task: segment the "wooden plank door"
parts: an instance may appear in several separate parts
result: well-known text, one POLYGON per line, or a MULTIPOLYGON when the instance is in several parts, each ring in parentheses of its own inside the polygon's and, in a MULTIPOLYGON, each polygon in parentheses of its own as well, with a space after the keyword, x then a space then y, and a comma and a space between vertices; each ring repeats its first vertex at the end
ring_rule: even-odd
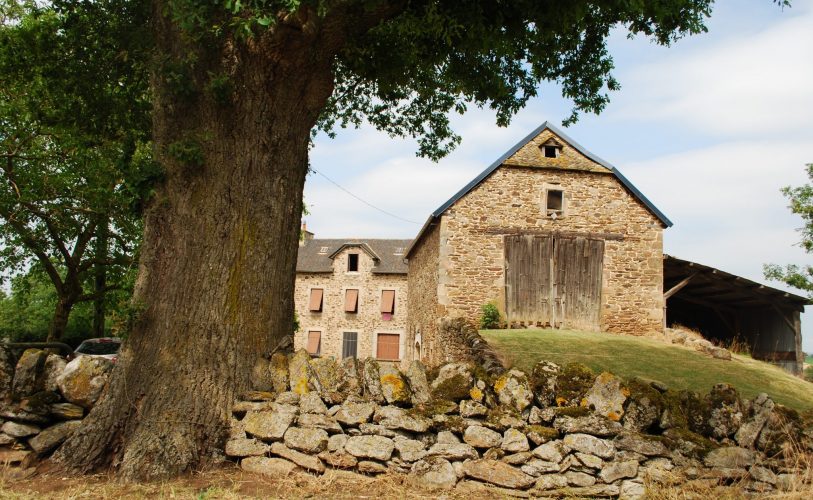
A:
POLYGON ((508 321, 530 324, 553 325, 552 307, 553 245, 553 238, 546 236, 520 235, 507 235, 504 240, 505 248, 506 313, 508 321))
POLYGON ((554 325, 558 328, 589 330, 600 330, 601 291, 604 248, 604 241, 582 238, 557 238, 554 243, 554 279, 553 283, 554 325))

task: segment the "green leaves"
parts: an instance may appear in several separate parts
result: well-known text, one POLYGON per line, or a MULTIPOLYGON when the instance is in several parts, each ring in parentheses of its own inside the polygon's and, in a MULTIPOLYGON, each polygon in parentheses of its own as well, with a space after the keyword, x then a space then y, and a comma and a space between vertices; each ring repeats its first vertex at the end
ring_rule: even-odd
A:
MULTIPOLYGON (((784 196, 790 200, 789 207, 792 213, 800 215, 805 225, 798 229, 802 236, 799 245, 808 253, 813 252, 813 163, 805 165, 810 183, 795 187, 784 187, 781 191, 784 196)), ((783 268, 775 264, 765 264, 762 269, 766 279, 783 282, 788 285, 808 292, 808 296, 813 298, 813 266, 807 265, 802 266, 796 265, 788 265, 783 268)))
POLYGON ((102 0, 91 2, 56 0, 44 6, 20 1, 16 22, 0 25, 0 250, 1 274, 9 275, 30 270, 34 265, 49 278, 55 295, 70 301, 84 301, 89 278, 97 267, 105 266, 112 285, 134 265, 141 234, 141 208, 159 174, 151 160, 149 144, 151 118, 146 60, 151 46, 144 21, 149 5, 143 0, 102 0), (109 244, 102 258, 91 252, 101 220, 108 224, 109 244))

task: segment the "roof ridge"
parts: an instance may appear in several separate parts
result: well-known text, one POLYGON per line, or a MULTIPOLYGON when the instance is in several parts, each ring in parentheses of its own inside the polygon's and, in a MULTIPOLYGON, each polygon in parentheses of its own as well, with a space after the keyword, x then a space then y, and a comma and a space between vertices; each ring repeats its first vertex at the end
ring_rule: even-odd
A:
POLYGON ((546 129, 550 131, 589 159, 609 170, 625 188, 629 190, 641 203, 667 227, 671 227, 674 223, 649 200, 614 166, 610 163, 589 151, 576 141, 571 138, 555 125, 546 120, 539 126, 510 148, 501 156, 439 207, 431 213, 426 222, 422 227, 406 252, 407 257, 416 244, 430 225, 433 219, 440 217, 443 213, 461 198, 467 194, 491 174, 507 160, 546 129))

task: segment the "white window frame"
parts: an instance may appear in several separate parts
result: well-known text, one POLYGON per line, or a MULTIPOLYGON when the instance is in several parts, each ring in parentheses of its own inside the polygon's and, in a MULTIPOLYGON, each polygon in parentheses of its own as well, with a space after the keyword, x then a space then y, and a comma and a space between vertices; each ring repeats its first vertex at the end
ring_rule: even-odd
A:
POLYGON ((568 214, 567 191, 563 185, 559 184, 546 184, 543 185, 543 190, 541 204, 541 208, 545 218, 555 219, 567 216, 568 214), (561 210, 548 210, 548 195, 550 191, 560 191, 562 194, 562 206, 561 210), (553 216, 554 212, 557 216, 553 216))
POLYGON ((345 256, 344 263, 345 263, 344 270, 344 274, 349 275, 359 275, 361 272, 361 255, 365 252, 358 247, 353 247, 353 249, 349 249, 345 252, 345 256), (357 263, 357 271, 349 271, 349 266, 350 254, 354 254, 358 256, 357 263))

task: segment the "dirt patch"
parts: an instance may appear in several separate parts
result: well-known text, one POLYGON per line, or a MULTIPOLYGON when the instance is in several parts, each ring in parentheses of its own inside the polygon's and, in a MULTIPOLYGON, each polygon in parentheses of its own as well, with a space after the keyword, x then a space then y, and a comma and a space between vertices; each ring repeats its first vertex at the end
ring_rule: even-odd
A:
MULTIPOLYGON (((245 472, 234 466, 224 467, 186 475, 170 481, 139 483, 119 483, 114 477, 104 474, 78 477, 65 477, 46 473, 25 479, 13 479, 15 471, 11 468, 0 469, 0 498, 18 500, 79 498, 86 499, 105 499, 109 498, 146 499, 165 498, 202 500, 207 499, 270 498, 314 498, 361 499, 388 498, 412 499, 437 497, 439 492, 419 488, 408 482, 407 476, 392 474, 370 477, 350 472, 330 470, 320 477, 299 471, 286 477, 273 478, 245 472)), ((443 492, 443 496, 448 499, 470 499, 470 493, 443 492)), ((482 498, 502 498, 497 492, 482 498)))

